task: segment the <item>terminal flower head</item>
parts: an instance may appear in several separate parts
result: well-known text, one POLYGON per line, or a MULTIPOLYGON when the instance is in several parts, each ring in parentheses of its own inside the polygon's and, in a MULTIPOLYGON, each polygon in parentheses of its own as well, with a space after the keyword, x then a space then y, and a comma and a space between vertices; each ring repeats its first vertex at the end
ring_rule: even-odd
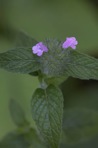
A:
POLYGON ((48 52, 48 48, 41 42, 38 43, 34 46, 32 48, 32 52, 38 56, 42 56, 44 52, 48 52))
POLYGON ((62 45, 62 48, 66 49, 67 48, 71 47, 72 49, 76 49, 76 44, 77 46, 78 42, 75 37, 67 37, 65 41, 62 45))

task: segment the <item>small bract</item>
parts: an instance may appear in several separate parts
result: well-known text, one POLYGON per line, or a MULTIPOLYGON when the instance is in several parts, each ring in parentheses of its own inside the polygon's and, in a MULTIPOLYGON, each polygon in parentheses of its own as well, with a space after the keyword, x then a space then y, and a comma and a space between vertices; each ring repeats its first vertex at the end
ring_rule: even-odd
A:
POLYGON ((66 49, 67 48, 71 47, 72 49, 76 49, 76 44, 77 46, 78 42, 75 37, 67 37, 65 41, 62 45, 62 48, 66 49))
POLYGON ((41 42, 38 43, 34 46, 32 48, 32 52, 37 55, 40 56, 42 56, 44 52, 48 52, 48 48, 41 42))

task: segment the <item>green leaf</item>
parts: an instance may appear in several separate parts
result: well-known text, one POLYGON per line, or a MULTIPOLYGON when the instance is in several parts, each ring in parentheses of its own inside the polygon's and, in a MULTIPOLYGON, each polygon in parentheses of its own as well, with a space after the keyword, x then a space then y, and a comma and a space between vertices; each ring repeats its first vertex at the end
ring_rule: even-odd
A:
POLYGON ((66 80, 67 80, 68 76, 67 75, 65 76, 60 76, 62 77, 58 76, 60 77, 55 77, 45 78, 45 82, 48 84, 53 84, 57 86, 58 85, 59 85, 66 80))
POLYGON ((80 142, 85 141, 92 138, 97 135, 98 135, 98 113, 97 111, 89 110, 91 109, 79 108, 73 108, 71 109, 65 110, 64 115, 63 130, 65 133, 66 140, 65 141, 66 144, 76 143, 80 142))
POLYGON ((84 79, 97 79, 98 81, 98 59, 95 58, 87 55, 85 54, 80 53, 75 51, 70 51, 69 57, 69 61, 67 63, 65 67, 65 73, 69 75, 70 76, 77 78, 84 79))
POLYGON ((0 68, 2 68, 9 71, 13 72, 22 73, 28 73, 36 71, 40 68, 40 65, 38 60, 39 60, 37 56, 32 53, 32 49, 30 48, 25 48, 19 47, 21 48, 16 48, 15 50, 11 50, 4 53, 0 53, 0 68))
POLYGON ((14 122, 17 126, 21 126, 22 127, 26 125, 27 126, 29 124, 26 119, 25 114, 23 110, 20 106, 15 100, 11 99, 10 102, 10 106, 9 107, 11 116, 14 122))
POLYGON ((49 144, 50 148, 58 148, 59 140, 60 140, 61 130, 62 121, 63 107, 63 97, 61 91, 56 87, 52 85, 50 85, 45 89, 38 88, 35 92, 33 96, 32 103, 32 114, 33 118, 35 121, 37 126, 45 141, 45 142, 49 144))

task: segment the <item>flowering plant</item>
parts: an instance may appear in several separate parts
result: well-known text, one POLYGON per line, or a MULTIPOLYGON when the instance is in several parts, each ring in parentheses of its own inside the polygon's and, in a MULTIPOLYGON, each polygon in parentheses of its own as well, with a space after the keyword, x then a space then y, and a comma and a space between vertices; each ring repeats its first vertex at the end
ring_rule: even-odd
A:
MULTIPOLYGON (((72 77, 82 79, 97 79, 98 81, 98 60, 93 57, 80 53, 76 50, 75 50, 78 43, 78 42, 75 37, 67 37, 65 41, 64 42, 56 40, 48 39, 42 42, 38 42, 25 34, 24 33, 24 37, 26 37, 25 46, 22 44, 23 45, 18 45, 15 49, 7 51, 3 53, 0 53, 0 68, 2 68, 11 72, 21 73, 25 74, 29 74, 33 76, 37 76, 39 80, 40 86, 38 89, 36 89, 32 97, 31 108, 32 106, 32 117, 36 124, 38 130, 41 135, 41 136, 47 147, 52 148, 58 148, 59 146, 62 129, 63 107, 63 96, 61 91, 59 87, 59 85, 69 77, 71 76, 72 77)), ((17 122, 16 118, 14 121, 20 126, 25 120, 23 117, 20 122, 17 122)), ((12 100, 12 107, 15 106, 15 105, 12 100)), ((29 124, 26 122, 25 126, 29 124)), ((13 118, 15 118, 15 115, 13 115, 13 118)), ((22 113, 22 114, 24 118, 24 114, 22 113)), ((21 110, 20 108, 20 112, 22 112, 21 110)))

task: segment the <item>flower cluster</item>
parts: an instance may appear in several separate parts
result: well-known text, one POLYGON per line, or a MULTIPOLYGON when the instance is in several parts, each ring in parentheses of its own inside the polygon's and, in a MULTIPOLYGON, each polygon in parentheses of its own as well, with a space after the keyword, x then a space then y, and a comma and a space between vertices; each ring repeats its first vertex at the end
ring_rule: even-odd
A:
MULTIPOLYGON (((38 56, 42 56, 44 52, 48 52, 48 48, 41 42, 37 43, 34 47, 33 45, 32 50, 33 54, 36 54, 38 56)), ((77 46, 78 42, 75 37, 67 37, 65 41, 63 42, 62 47, 62 48, 66 49, 70 47, 73 49, 76 49, 76 44, 77 46)))

